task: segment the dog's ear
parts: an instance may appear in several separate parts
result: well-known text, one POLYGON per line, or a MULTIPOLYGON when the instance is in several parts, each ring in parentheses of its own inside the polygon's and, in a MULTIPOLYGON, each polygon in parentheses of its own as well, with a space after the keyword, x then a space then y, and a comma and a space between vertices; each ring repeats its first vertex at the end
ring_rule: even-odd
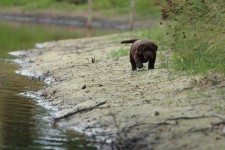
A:
POLYGON ((158 47, 155 43, 152 43, 152 46, 153 50, 157 51, 158 47))

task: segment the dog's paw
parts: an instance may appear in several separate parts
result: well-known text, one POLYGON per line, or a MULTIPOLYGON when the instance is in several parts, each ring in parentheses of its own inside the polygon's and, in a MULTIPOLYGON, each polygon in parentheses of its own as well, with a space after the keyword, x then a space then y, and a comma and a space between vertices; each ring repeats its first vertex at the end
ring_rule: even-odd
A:
POLYGON ((146 70, 145 66, 141 67, 143 68, 137 68, 137 71, 142 71, 146 70))

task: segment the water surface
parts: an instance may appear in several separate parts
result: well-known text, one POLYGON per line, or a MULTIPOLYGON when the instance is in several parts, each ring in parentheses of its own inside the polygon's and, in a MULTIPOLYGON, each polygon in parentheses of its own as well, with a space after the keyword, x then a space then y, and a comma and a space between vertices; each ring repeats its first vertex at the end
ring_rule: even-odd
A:
POLYGON ((52 120, 49 112, 42 107, 36 104, 34 100, 19 95, 19 93, 24 92, 28 90, 34 90, 43 86, 43 83, 29 79, 28 78, 14 73, 18 66, 9 63, 4 61, 0 61, 0 100, 0 149, 19 149, 23 150, 28 149, 74 149, 79 150, 94 149, 89 142, 86 141, 84 137, 77 133, 70 131, 62 131, 52 126, 52 120))
POLYGON ((81 28, 74 26, 63 26, 47 25, 25 24, 26 23, 5 22, 4 22, 0 20, 0 58, 4 57, 8 58, 9 57, 8 52, 11 51, 29 49, 33 48, 36 43, 65 39, 70 39, 81 38, 89 36, 97 36, 109 34, 117 32, 114 30, 99 30, 95 29, 90 32, 85 29, 86 28, 81 28))

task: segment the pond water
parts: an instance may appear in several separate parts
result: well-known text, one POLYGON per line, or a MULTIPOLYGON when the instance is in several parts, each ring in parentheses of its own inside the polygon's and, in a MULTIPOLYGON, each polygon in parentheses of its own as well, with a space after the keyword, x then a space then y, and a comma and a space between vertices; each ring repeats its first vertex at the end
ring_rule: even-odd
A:
MULTIPOLYGON (((55 128, 52 123, 51 113, 40 106, 32 99, 20 95, 20 93, 31 90, 39 89, 43 87, 44 83, 32 80, 26 77, 16 74, 15 70, 19 69, 18 65, 10 63, 6 59, 13 57, 8 55, 8 52, 20 49, 32 48, 35 43, 53 40, 82 37, 86 36, 86 34, 83 30, 76 31, 76 29, 71 27, 41 26, 0 22, 0 98, 0 149, 19 149, 23 150, 38 149, 60 149, 90 150, 95 149, 92 143, 87 141, 84 136, 72 131, 65 131, 55 128)), ((110 32, 96 32, 92 35, 101 35, 110 32)))
POLYGON ((38 149, 69 149, 67 148, 79 150, 94 149, 91 145, 91 143, 87 142, 84 137, 77 133, 70 131, 62 131, 52 126, 52 121, 50 113, 42 107, 36 104, 37 103, 33 100, 22 96, 18 93, 24 92, 28 90, 35 89, 42 87, 44 83, 40 83, 37 81, 31 80, 26 77, 16 74, 15 75, 15 71, 19 67, 4 61, 1 61, 0 68, 0 149, 19 149, 23 150, 38 149))

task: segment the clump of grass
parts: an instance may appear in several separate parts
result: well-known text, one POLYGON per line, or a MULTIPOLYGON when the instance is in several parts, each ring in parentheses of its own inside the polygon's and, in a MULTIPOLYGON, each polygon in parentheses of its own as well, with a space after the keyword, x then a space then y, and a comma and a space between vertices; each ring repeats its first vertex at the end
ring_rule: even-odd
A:
POLYGON ((166 34, 166 30, 164 26, 160 26, 159 24, 151 28, 147 29, 135 30, 131 32, 130 33, 130 39, 146 39, 152 41, 158 45, 158 49, 159 51, 164 50, 165 50, 169 49, 170 45, 170 39, 166 34))
POLYGON ((124 56, 128 56, 129 50, 128 48, 120 48, 119 50, 113 51, 111 52, 110 56, 115 59, 117 59, 124 56))
POLYGON ((188 1, 174 0, 172 4, 170 4, 170 13, 171 21, 169 27, 169 35, 173 41, 172 45, 174 54, 173 57, 174 68, 178 70, 183 70, 190 74, 203 73, 207 73, 210 71, 222 72, 225 73, 225 38, 224 34, 225 28, 225 20, 224 22, 225 14, 225 5, 224 0, 190 0, 188 1))
POLYGON ((159 52, 158 56, 160 59, 160 63, 159 67, 162 68, 164 68, 169 69, 170 65, 170 57, 167 55, 160 53, 159 52))

